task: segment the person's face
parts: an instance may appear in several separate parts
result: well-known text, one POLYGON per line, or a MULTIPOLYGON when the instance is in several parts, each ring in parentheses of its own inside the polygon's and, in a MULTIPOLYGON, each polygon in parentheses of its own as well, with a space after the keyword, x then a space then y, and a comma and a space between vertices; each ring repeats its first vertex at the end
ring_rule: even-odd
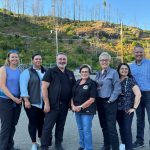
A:
POLYGON ((66 67, 67 63, 67 57, 64 55, 59 55, 56 57, 56 61, 58 68, 64 69, 66 67))
POLYGON ((89 70, 88 68, 82 68, 81 72, 80 72, 82 80, 83 79, 88 79, 90 75, 89 70))
POLYGON ((141 61, 143 59, 144 55, 144 49, 140 47, 136 47, 134 50, 134 53, 136 61, 141 61))
POLYGON ((9 53, 9 58, 8 58, 10 65, 17 65, 19 62, 19 57, 17 53, 11 53, 10 55, 9 53))
POLYGON ((128 76, 129 70, 129 69, 126 65, 122 65, 119 70, 119 72, 120 76, 124 76, 124 77, 128 76))
POLYGON ((108 68, 110 63, 110 61, 108 57, 103 57, 99 60, 101 68, 104 69, 108 68))
POLYGON ((40 55, 36 55, 33 59, 32 62, 34 66, 38 68, 41 67, 42 63, 42 57, 40 55))

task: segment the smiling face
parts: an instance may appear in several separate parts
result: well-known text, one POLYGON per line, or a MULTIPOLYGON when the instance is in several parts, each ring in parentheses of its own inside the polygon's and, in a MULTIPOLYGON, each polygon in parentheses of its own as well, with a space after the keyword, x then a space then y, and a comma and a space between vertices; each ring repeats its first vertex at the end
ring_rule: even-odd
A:
POLYGON ((141 47, 136 47, 135 46, 134 51, 135 58, 137 62, 141 62, 141 61, 144 57, 144 49, 141 47))
POLYGON ((99 62, 102 69, 107 69, 109 67, 110 61, 108 57, 106 56, 104 56, 100 58, 99 62))
POLYGON ((40 55, 36 55, 36 57, 35 55, 32 61, 33 64, 35 68, 40 68, 42 64, 42 57, 40 55))
POLYGON ((129 73, 129 70, 128 66, 124 65, 121 65, 120 70, 119 68, 119 73, 121 77, 127 77, 129 73))
POLYGON ((86 66, 85 68, 82 68, 80 72, 81 76, 82 79, 87 80, 89 78, 90 74, 89 70, 86 66))
POLYGON ((67 64, 67 56, 65 55, 61 54, 56 57, 56 61, 58 68, 62 69, 66 69, 65 68, 67 64))
POLYGON ((8 57, 8 61, 10 65, 14 65, 12 66, 18 65, 19 61, 19 57, 17 53, 10 53, 8 57))

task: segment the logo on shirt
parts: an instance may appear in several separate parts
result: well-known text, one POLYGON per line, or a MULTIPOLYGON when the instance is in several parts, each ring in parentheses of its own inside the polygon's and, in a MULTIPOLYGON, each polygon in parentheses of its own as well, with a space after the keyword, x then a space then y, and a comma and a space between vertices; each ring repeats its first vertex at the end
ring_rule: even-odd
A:
POLYGON ((86 86, 85 84, 83 87, 84 90, 87 90, 88 88, 87 84, 86 86))

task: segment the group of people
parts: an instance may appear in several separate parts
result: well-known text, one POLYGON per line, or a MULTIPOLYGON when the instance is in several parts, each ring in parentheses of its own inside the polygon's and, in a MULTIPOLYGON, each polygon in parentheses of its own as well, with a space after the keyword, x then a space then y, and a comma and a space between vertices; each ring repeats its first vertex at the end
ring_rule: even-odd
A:
POLYGON ((99 57, 100 70, 97 74, 95 80, 90 78, 91 68, 87 63, 80 66, 80 70, 81 78, 76 81, 73 72, 67 69, 67 55, 64 53, 58 53, 56 57, 56 67, 46 70, 42 65, 42 57, 39 53, 32 56, 32 67, 26 69, 21 73, 18 67, 19 61, 19 55, 17 51, 12 50, 8 53, 5 65, 0 68, 0 118, 1 122, 0 139, 0 150, 15 150, 13 137, 14 137, 15 130, 20 114, 22 102, 29 120, 28 129, 32 144, 31 150, 37 150, 39 145, 41 150, 47 150, 52 144, 53 135, 52 131, 55 125, 55 150, 64 150, 62 145, 63 139, 64 128, 69 108, 75 113, 76 124, 78 128, 79 140, 79 146, 78 150, 93 150, 92 139, 92 122, 97 109, 100 126, 101 126, 104 140, 104 144, 101 150, 119 150, 119 142, 118 133, 116 127, 116 122, 118 122, 122 145, 125 147, 125 150, 132 150, 144 146, 145 109, 146 108, 150 125, 150 60, 144 58, 144 49, 141 45, 134 48, 135 62, 129 66, 127 63, 121 63, 116 70, 110 67, 111 56, 106 52, 101 53, 99 57), (136 141, 132 143, 132 131, 131 129, 133 117, 135 110, 137 115, 137 134, 136 141))

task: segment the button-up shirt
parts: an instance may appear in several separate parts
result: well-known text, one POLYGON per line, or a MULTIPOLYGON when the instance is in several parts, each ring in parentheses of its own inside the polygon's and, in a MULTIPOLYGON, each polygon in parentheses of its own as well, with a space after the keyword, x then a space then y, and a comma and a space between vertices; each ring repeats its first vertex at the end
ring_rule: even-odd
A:
POLYGON ((101 71, 97 73, 96 77, 96 81, 98 84, 98 97, 105 98, 109 98, 110 101, 115 101, 118 97, 118 96, 121 92, 121 86, 119 76, 116 70, 112 69, 113 68, 108 67, 106 71, 103 71, 107 73, 106 74, 102 74, 102 72, 101 71))
POLYGON ((130 67, 132 74, 133 75, 141 90, 142 91, 150 91, 150 60, 144 58, 144 60, 143 58, 140 64, 138 64, 135 62, 130 65, 130 67))

